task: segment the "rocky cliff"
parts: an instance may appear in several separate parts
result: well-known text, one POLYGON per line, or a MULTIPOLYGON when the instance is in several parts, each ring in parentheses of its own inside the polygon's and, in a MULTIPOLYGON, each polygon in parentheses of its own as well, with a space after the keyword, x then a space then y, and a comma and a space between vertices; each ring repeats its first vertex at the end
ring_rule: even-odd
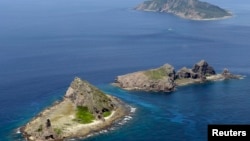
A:
POLYGON ((136 90, 136 89, 140 90, 155 91, 170 91, 174 90, 175 86, 174 81, 175 73, 174 69, 171 65, 167 64, 155 69, 151 69, 146 71, 141 71, 124 75, 118 76, 115 81, 115 84, 120 87, 122 88, 136 90))
POLYGON ((128 108, 123 102, 116 98, 112 96, 104 94, 103 92, 86 81, 82 80, 79 78, 75 78, 68 89, 62 101, 56 103, 52 106, 47 108, 40 113, 29 122, 25 126, 21 128, 21 131, 26 140, 31 141, 59 140, 69 139, 75 137, 83 137, 89 134, 102 129, 111 125, 115 121, 126 115, 128 112, 128 108))
POLYGON ((177 74, 176 78, 179 79, 185 79, 189 78, 196 79, 200 79, 205 80, 207 76, 215 75, 216 73, 213 67, 208 64, 205 60, 201 60, 201 61, 195 64, 192 69, 189 69, 185 67, 181 69, 177 72, 177 74))
POLYGON ((102 118, 102 115, 104 112, 111 111, 115 108, 115 105, 109 97, 101 91, 86 81, 82 80, 79 78, 75 78, 75 79, 71 84, 66 93, 65 98, 69 98, 74 104, 76 106, 80 106, 87 107, 90 112, 95 115, 96 118, 102 118))
POLYGON ((194 64, 192 68, 188 68, 184 67, 177 71, 177 74, 175 71, 174 67, 168 64, 164 65, 161 67, 144 71, 140 71, 119 76, 115 79, 114 85, 122 88, 128 90, 134 90, 153 91, 160 92, 158 91, 167 92, 174 91, 177 86, 180 86, 195 83, 200 83, 213 80, 226 79, 238 79, 242 77, 239 75, 235 75, 231 73, 226 69, 220 74, 216 74, 216 73, 213 67, 208 64, 205 60, 202 60, 195 64, 194 64))
POLYGON ((137 10, 147 11, 162 12, 170 13, 178 16, 183 18, 195 20, 202 20, 207 19, 205 20, 212 19, 218 19, 227 17, 232 16, 232 14, 225 10, 217 6, 210 4, 206 2, 202 2, 198 0, 151 0, 143 2, 136 7, 134 8, 137 10))

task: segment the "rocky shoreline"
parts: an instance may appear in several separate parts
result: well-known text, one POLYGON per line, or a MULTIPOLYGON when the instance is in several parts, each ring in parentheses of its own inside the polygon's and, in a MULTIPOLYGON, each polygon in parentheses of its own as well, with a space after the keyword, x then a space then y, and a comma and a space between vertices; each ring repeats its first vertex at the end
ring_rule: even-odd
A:
POLYGON ((192 67, 194 68, 188 68, 184 67, 179 70, 176 72, 173 66, 169 64, 166 64, 158 68, 135 72, 123 75, 117 76, 114 82, 112 85, 119 87, 126 90, 152 91, 157 92, 170 92, 175 91, 177 87, 196 83, 203 83, 209 81, 213 81, 231 79, 240 79, 244 76, 232 74, 229 70, 225 68, 220 74, 217 74, 212 66, 209 65, 205 60, 201 60, 192 67))
POLYGON ((42 141, 47 140, 60 141, 75 138, 83 138, 100 131, 110 127, 117 122, 121 120, 131 112, 131 108, 119 99, 113 96, 100 94, 102 99, 98 99, 96 96, 100 91, 95 88, 90 84, 83 81, 78 78, 76 78, 72 83, 67 92, 63 100, 59 102, 56 102, 51 106, 47 108, 40 113, 24 126, 20 128, 20 130, 24 138, 28 141, 42 141), (91 105, 87 105, 90 112, 91 106, 93 106, 96 113, 91 114, 96 115, 95 119, 90 123, 79 123, 76 119, 76 102, 78 104, 86 105, 86 101, 83 104, 81 100, 86 100, 90 96, 92 98, 102 102, 96 103, 91 102, 91 105), (108 110, 107 106, 111 105, 110 115, 106 116, 99 116, 103 114, 103 112, 97 110, 101 103, 105 101, 105 99, 109 103, 103 103, 101 109, 104 110, 108 110), (82 87, 88 91, 82 91, 82 87), (81 99, 82 95, 83 94, 85 98, 81 99), (78 86, 77 90, 74 86, 78 86), (77 100, 73 101, 72 99, 77 100), (110 105, 104 105, 108 104, 110 105))
POLYGON ((136 10, 145 11, 158 12, 169 13, 185 19, 196 20, 200 21, 205 20, 216 20, 225 19, 231 17, 233 14, 230 12, 215 5, 205 2, 197 0, 147 0, 149 1, 145 1, 134 8, 136 10))

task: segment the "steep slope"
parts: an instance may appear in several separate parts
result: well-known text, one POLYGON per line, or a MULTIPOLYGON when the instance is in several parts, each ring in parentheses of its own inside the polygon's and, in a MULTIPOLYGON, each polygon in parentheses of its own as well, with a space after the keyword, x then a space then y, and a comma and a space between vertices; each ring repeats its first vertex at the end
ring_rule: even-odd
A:
POLYGON ((103 118, 102 117, 102 115, 104 112, 111 111, 113 110, 115 105, 113 104, 111 99, 101 91, 87 82, 79 78, 75 78, 75 79, 71 84, 66 93, 65 97, 70 99, 75 105, 76 106, 80 106, 87 107, 89 111, 95 115, 95 117, 103 118))
POLYGON ((198 0, 149 0, 149 1, 142 2, 144 3, 138 5, 135 9, 138 10, 147 11, 162 12, 171 13, 180 17, 188 19, 197 20, 201 20, 218 19, 227 17, 232 16, 232 14, 225 10, 215 5, 210 4, 206 2, 202 2, 198 0))
POLYGON ((216 74, 216 73, 213 67, 208 64, 205 60, 201 60, 192 67, 191 69, 184 67, 175 73, 174 67, 168 64, 158 68, 126 74, 125 75, 117 76, 114 83, 112 84, 114 85, 127 90, 135 90, 163 92, 167 92, 174 91, 177 86, 180 86, 195 83, 200 83, 213 80, 226 79, 237 79, 241 78, 241 76, 232 74, 226 69, 221 73, 223 74, 216 74))
POLYGON ((124 75, 118 76, 116 79, 114 84, 122 88, 130 90, 138 90, 157 91, 170 91, 174 90, 175 86, 174 82, 173 81, 175 76, 175 72, 173 67, 171 65, 167 64, 164 65, 158 68, 149 70, 136 72, 124 75))
POLYGON ((117 120, 128 114, 128 108, 123 102, 116 98, 112 96, 104 94, 102 91, 85 81, 79 78, 75 78, 68 89, 64 98, 62 101, 56 103, 50 107, 47 108, 40 113, 29 122, 25 126, 21 128, 21 131, 26 140, 31 141, 59 140, 68 139, 74 137, 83 137, 96 131, 102 130, 102 129, 111 125, 117 120))

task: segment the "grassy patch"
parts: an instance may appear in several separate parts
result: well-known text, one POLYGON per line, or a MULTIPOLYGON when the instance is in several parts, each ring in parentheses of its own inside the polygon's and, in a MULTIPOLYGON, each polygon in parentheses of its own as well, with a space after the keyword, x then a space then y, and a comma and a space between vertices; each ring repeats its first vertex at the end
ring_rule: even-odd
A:
POLYGON ((107 117, 111 115, 111 111, 107 111, 103 113, 103 117, 107 117))
POLYGON ((43 126, 41 125, 39 125, 39 129, 38 127, 37 132, 42 132, 43 128, 43 126))
POLYGON ((78 106, 77 109, 75 122, 76 121, 80 123, 86 124, 87 123, 91 123, 95 118, 92 113, 90 113, 87 107, 78 106))
POLYGON ((161 78, 165 77, 167 72, 166 71, 164 68, 158 68, 160 69, 150 70, 146 71, 145 74, 146 75, 151 79, 156 80, 163 79, 161 78))
POLYGON ((62 132, 63 131, 59 128, 54 128, 55 133, 58 135, 60 135, 62 132))

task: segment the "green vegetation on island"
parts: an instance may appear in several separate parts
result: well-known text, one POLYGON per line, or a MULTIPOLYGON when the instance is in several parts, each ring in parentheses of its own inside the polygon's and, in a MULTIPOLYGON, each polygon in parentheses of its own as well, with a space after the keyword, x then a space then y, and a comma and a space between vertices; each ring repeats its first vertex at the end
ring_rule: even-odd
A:
POLYGON ((58 135, 62 134, 62 129, 58 128, 54 128, 55 133, 58 135))
POLYGON ((219 19, 228 17, 232 16, 232 14, 226 10, 221 8, 218 6, 210 4, 206 2, 204 2, 197 0, 148 0, 139 5, 134 9, 138 10, 147 11, 162 12, 171 13, 180 17, 188 19, 197 20, 204 20, 219 19))
POLYGON ((86 107, 78 106, 77 109, 75 121, 80 122, 78 123, 82 123, 84 124, 93 122, 93 121, 95 118, 93 114, 89 112, 88 107, 86 107))
POLYGON ((103 113, 103 117, 107 117, 111 115, 111 112, 109 111, 107 111, 103 113))
POLYGON ((21 131, 26 140, 30 141, 49 140, 61 140, 73 138, 78 137, 82 137, 86 136, 94 131, 99 131, 113 124, 112 123, 123 117, 129 112, 129 108, 121 101, 117 98, 106 94, 97 88, 86 81, 79 78, 75 78, 68 89, 62 101, 56 103, 52 106, 47 108, 40 113, 24 126, 21 129, 21 131))
POLYGON ((213 80, 234 79, 238 79, 243 77, 239 75, 235 75, 231 74, 226 68, 221 74, 216 74, 216 73, 213 67, 209 65, 206 61, 202 60, 201 61, 195 64, 191 69, 184 67, 179 70, 176 73, 173 66, 166 64, 158 68, 141 71, 136 72, 118 76, 115 80, 114 85, 122 88, 128 90, 134 90, 153 91, 160 92, 158 91, 167 92, 173 91, 175 90, 177 86, 179 86, 196 83, 200 83, 213 80))
POLYGON ((159 80, 170 76, 168 75, 173 71, 171 66, 168 64, 165 65, 157 69, 153 69, 145 71, 144 74, 150 78, 151 79, 155 80, 159 80))

